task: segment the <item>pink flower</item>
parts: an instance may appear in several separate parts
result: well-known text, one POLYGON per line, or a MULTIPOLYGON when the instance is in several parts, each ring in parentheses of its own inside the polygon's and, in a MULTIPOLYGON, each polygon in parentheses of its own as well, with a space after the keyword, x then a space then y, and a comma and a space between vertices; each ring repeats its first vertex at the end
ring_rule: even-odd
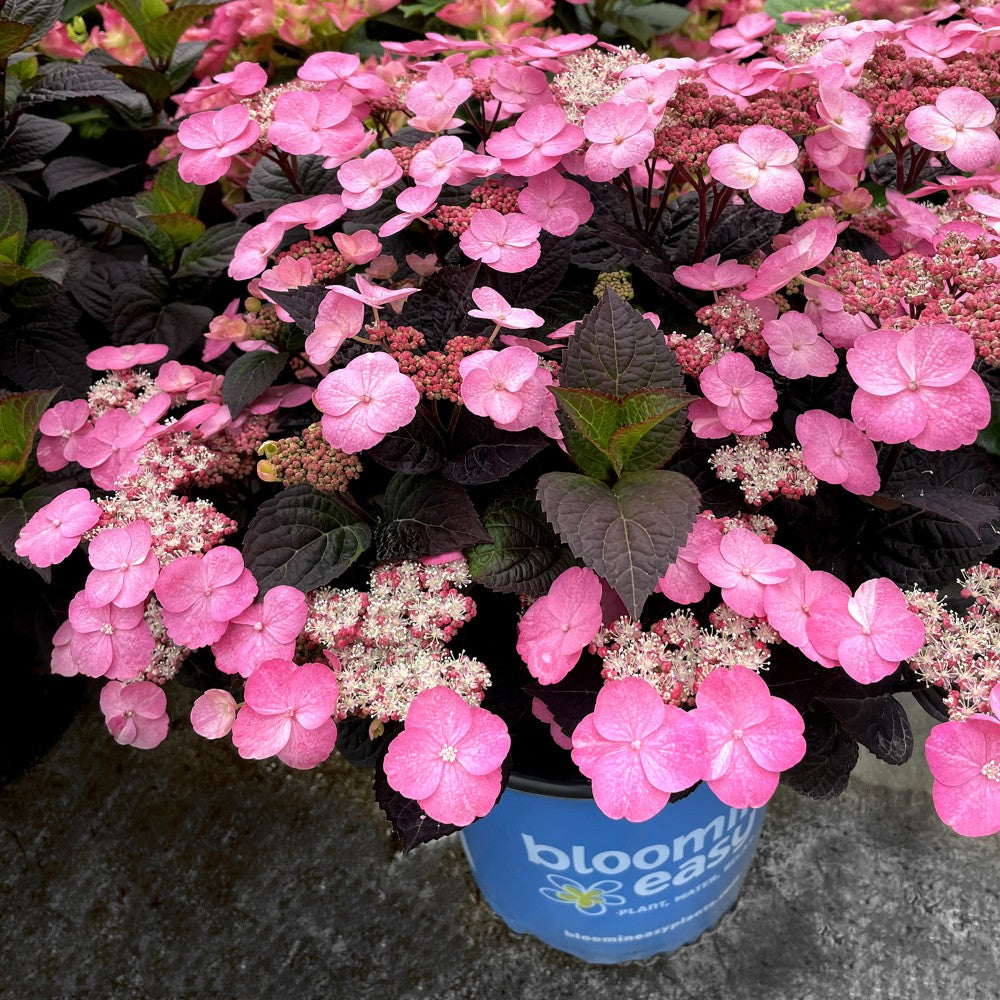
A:
POLYGON ((439 822, 463 826, 489 812, 501 792, 501 766, 510 749, 510 736, 502 720, 484 709, 470 706, 450 688, 439 686, 419 693, 409 707, 403 731, 391 743, 384 759, 385 774, 390 786, 402 795, 415 800, 429 817, 439 822))
POLYGON ((456 76, 450 67, 443 63, 435 63, 429 70, 424 80, 411 86, 406 95, 406 104, 414 114, 411 124, 426 131, 438 132, 451 128, 462 123, 453 118, 455 110, 472 95, 473 85, 471 80, 456 76))
POLYGON ((841 485, 847 490, 858 495, 870 496, 880 488, 880 479, 877 468, 877 455, 873 444, 851 421, 818 409, 804 412, 796 418, 795 434, 802 447, 803 460, 808 470, 819 480, 836 485, 841 485))
POLYGON ((551 381, 538 378, 539 374, 549 374, 545 369, 541 369, 538 355, 528 347, 512 346, 499 352, 481 351, 463 358, 459 364, 462 400, 472 413, 490 418, 500 427, 510 430, 523 430, 538 425, 543 415, 548 412, 548 400, 555 398, 546 390, 551 381))
POLYGON ((375 204, 380 199, 382 191, 401 178, 402 170, 397 161, 390 151, 383 149, 377 149, 364 158, 349 161, 340 166, 337 177, 343 188, 342 201, 348 209, 363 209, 375 204))
MULTIPOLYGON (((285 151, 296 155, 317 153, 327 155, 326 147, 331 139, 335 140, 342 124, 351 119, 352 103, 345 95, 326 91, 322 95, 307 91, 292 91, 281 94, 274 103, 273 120, 268 129, 268 140, 285 151)), ((355 118, 352 123, 358 128, 354 138, 355 143, 364 136, 364 131, 355 118)))
POLYGON ((709 786, 722 802, 735 808, 759 808, 769 800, 777 786, 781 772, 796 765, 805 755, 804 722, 797 710, 788 701, 771 696, 766 683, 760 676, 742 665, 736 665, 731 668, 716 668, 703 680, 696 696, 696 707, 691 714, 704 733, 707 758, 706 779, 709 786))
POLYGON ((847 367, 858 388, 852 401, 852 416, 856 424, 874 440, 893 443, 908 442, 927 451, 951 450, 972 443, 990 420, 989 394, 979 375, 971 370, 976 354, 971 336, 948 324, 919 325, 904 332, 888 329, 874 330, 859 337, 847 353, 847 367))
POLYGON ((320 303, 314 323, 313 331, 307 336, 304 347, 307 358, 313 365, 321 365, 330 361, 345 341, 359 333, 364 325, 364 303, 351 295, 345 294, 342 286, 334 285, 320 303))
POLYGON ((289 766, 298 769, 311 769, 328 758, 336 743, 336 725, 332 718, 339 692, 337 680, 332 670, 323 664, 313 662, 297 665, 290 660, 276 659, 264 662, 250 677, 245 685, 244 700, 232 728, 233 743, 243 759, 264 759, 275 756, 289 766))
POLYGON ((121 608, 129 608, 143 603, 152 590, 160 571, 159 563, 151 548, 152 536, 150 525, 146 521, 137 520, 122 526, 106 528, 90 542, 88 556, 93 569, 87 578, 85 591, 90 604, 97 606, 109 603, 121 608))
POLYGON ((673 706, 666 706, 653 686, 645 680, 635 676, 605 683, 598 695, 594 712, 584 718, 574 730, 572 758, 583 774, 591 779, 595 804, 610 818, 641 822, 657 814, 667 803, 671 793, 690 787, 704 776, 705 758, 705 737, 691 714, 673 706))
POLYGON ((853 597, 845 597, 842 593, 832 594, 819 598, 813 603, 806 630, 808 638, 818 653, 841 664, 849 676, 861 683, 873 683, 893 673, 902 661, 916 654, 924 643, 925 631, 922 620, 908 609, 907 601, 897 585, 887 578, 876 578, 861 584, 853 597))
POLYGON ((220 179, 229 169, 234 156, 252 146, 260 136, 260 125, 250 118, 246 107, 241 104, 235 104, 217 111, 207 111, 194 114, 182 122, 178 131, 178 138, 184 150, 178 162, 178 172, 184 181, 204 185, 220 179))
POLYGON ((268 221, 252 227, 239 240, 228 268, 228 276, 239 281, 248 280, 261 273, 266 268, 269 255, 278 247, 284 236, 286 229, 284 223, 268 221))
POLYGON ((750 265, 740 264, 734 260, 728 260, 720 263, 720 255, 716 254, 695 265, 683 265, 676 268, 674 272, 675 279, 684 286, 695 289, 716 291, 744 284, 753 279, 756 273, 750 265))
POLYGON ((193 730, 206 739, 216 739, 226 736, 232 729, 237 712, 237 703, 230 693, 221 689, 209 689, 197 698, 192 707, 190 718, 193 730))
POLYGON ((711 585, 698 569, 698 562, 703 552, 718 545, 721 539, 722 531, 717 521, 702 514, 698 516, 685 543, 664 575, 658 582, 655 589, 674 602, 683 605, 696 603, 706 596, 711 585))
MULTIPOLYGON (((267 217, 267 223, 281 223, 285 228, 300 225, 309 230, 322 229, 341 218, 346 210, 339 195, 322 194, 280 206, 267 217)), ((309 258, 300 258, 301 261, 309 258)))
MULTIPOLYGON (((965 721, 951 721, 934 727, 926 740, 925 749, 928 766, 934 778, 932 793, 935 809, 942 820, 959 834, 966 836, 987 836, 1000 832, 1000 722, 995 717, 976 715, 965 721)), ((992 690, 990 701, 994 713, 1000 712, 1000 685, 992 690)))
POLYGON ((961 86, 944 89, 937 97, 934 106, 926 105, 915 108, 908 114, 904 124, 910 139, 926 149, 946 153, 951 163, 959 170, 973 172, 995 164, 1000 158, 1000 140, 993 128, 996 111, 991 101, 977 91, 961 86))
POLYGON ((90 416, 90 409, 86 400, 80 399, 69 401, 61 401, 46 411, 42 416, 39 423, 39 429, 42 435, 36 450, 36 458, 40 466, 48 472, 58 471, 66 466, 71 459, 65 454, 67 447, 77 434, 82 431, 88 423, 90 416))
POLYGON ((834 219, 827 217, 821 217, 807 222, 784 235, 788 241, 765 259, 758 269, 756 276, 741 294, 742 299, 749 301, 761 298, 787 285, 791 279, 823 262, 834 248, 840 227, 834 219))
POLYGON ((354 298, 374 309, 389 306, 395 313, 399 313, 405 300, 421 289, 414 287, 385 288, 374 284, 361 275, 355 275, 355 282, 357 286, 357 291, 348 287, 338 288, 340 294, 354 298))
POLYGON ((150 663, 155 644, 151 631, 143 616, 143 607, 119 608, 111 604, 92 606, 85 593, 81 592, 74 597, 69 606, 69 621, 73 630, 70 639, 70 656, 74 671, 92 677, 104 676, 118 680, 127 680, 137 677, 150 663))
POLYGON ((541 228, 555 236, 564 237, 572 235, 579 227, 590 219, 593 213, 593 207, 587 190, 581 185, 564 177, 555 169, 529 178, 529 184, 518 193, 518 207, 525 216, 539 224, 541 228))
POLYGON ((745 617, 762 617, 764 613, 764 591, 766 586, 784 582, 795 570, 795 556, 780 545, 766 543, 746 528, 737 527, 722 536, 717 546, 705 547, 698 561, 698 570, 707 580, 721 588, 723 600, 733 610, 745 617))
POLYGON ((631 166, 643 162, 652 151, 655 142, 646 104, 638 102, 619 103, 605 102, 589 109, 583 120, 583 131, 590 144, 584 156, 584 165, 587 176, 594 181, 610 181, 631 166))
POLYGON ((308 611, 304 593, 293 587, 281 585, 273 588, 266 593, 261 602, 255 603, 232 619, 221 639, 211 645, 217 668, 227 674, 239 673, 242 677, 249 677, 263 662, 273 659, 290 659, 294 656, 296 641, 306 622, 308 611))
POLYGON ((777 396, 772 382, 765 374, 757 372, 752 361, 744 354, 730 351, 703 371, 699 380, 702 391, 707 399, 718 407, 717 417, 723 426, 739 435, 755 435, 771 430, 771 416, 777 408, 777 396))
POLYGON ((231 546, 217 546, 202 556, 194 555, 183 556, 166 565, 161 571, 155 587, 155 595, 162 607, 165 628, 171 639, 179 645, 196 648, 217 642, 225 632, 230 621, 249 607, 257 593, 257 585, 252 574, 245 568, 242 554, 231 546))
MULTIPOLYGON (((696 437, 704 439, 718 439, 727 437, 733 432, 722 424, 719 418, 719 408, 713 403, 706 399, 696 399, 687 407, 687 416, 690 422, 692 432, 696 437)), ((770 428, 770 421, 761 423, 763 433, 770 428)))
POLYGON ((69 450, 71 459, 90 470, 93 481, 100 489, 113 490, 120 480, 134 471, 136 460, 147 439, 147 426, 139 416, 130 414, 125 409, 108 409, 98 417, 93 426, 73 440, 73 446, 69 450))
POLYGON ((162 689, 152 682, 144 681, 128 684, 112 681, 103 687, 100 697, 100 705, 108 728, 117 743, 144 749, 150 749, 160 744, 166 737, 169 727, 169 721, 166 711, 166 697, 162 689))
POLYGON ((479 309, 469 310, 469 316, 489 320, 501 328, 518 330, 538 327, 544 324, 543 318, 530 309, 512 307, 500 293, 491 288, 484 286, 473 290, 472 297, 479 309))
POLYGON ((162 344, 149 343, 128 345, 121 347, 105 346, 90 352, 86 357, 86 365, 93 370, 99 371, 106 370, 117 371, 126 370, 136 366, 152 364, 163 359, 169 351, 169 346, 162 344))
POLYGON ((388 434, 406 425, 414 418, 421 395, 410 379, 400 372, 398 362, 386 353, 368 353, 355 358, 344 368, 333 372, 324 377, 314 394, 314 404, 323 413, 322 430, 324 438, 334 447, 350 455, 374 446, 388 434))
POLYGON ((764 325, 761 334, 769 348, 769 359, 777 373, 787 378, 796 379, 807 376, 824 377, 833 373, 838 367, 838 357, 832 346, 820 336, 817 327, 809 317, 799 312, 790 311, 764 325))
POLYGON ((15 552, 39 568, 44 568, 61 562, 73 552, 83 535, 99 521, 102 509, 91 500, 89 492, 81 487, 64 492, 36 512, 21 530, 15 542, 15 552))
POLYGON ((829 135, 846 148, 866 151, 871 138, 871 109, 866 101, 841 86, 842 74, 838 71, 836 75, 838 82, 834 85, 832 76, 823 76, 820 80, 820 101, 817 106, 817 112, 820 118, 829 128, 829 135))
POLYGON ((707 163, 712 176, 715 180, 731 188, 748 191, 751 199, 763 208, 780 213, 788 212, 800 202, 804 194, 804 183, 795 165, 799 150, 793 139, 779 130, 767 125, 755 125, 746 129, 736 142, 719 146, 710 153, 707 163))
POLYGON ((473 213, 469 226, 460 238, 460 248, 470 259, 479 260, 498 271, 513 273, 524 271, 537 263, 541 250, 538 240, 541 228, 537 222, 518 213, 504 215, 492 209, 480 209, 473 213))
POLYGON ((530 606, 518 625, 517 651, 528 666, 529 672, 543 684, 557 683, 576 665, 583 650, 593 640, 602 624, 602 587, 599 577, 589 569, 572 567, 560 574, 553 582, 547 594, 537 600, 530 606))
POLYGON ((500 164, 496 157, 479 155, 467 150, 459 137, 450 135, 439 137, 414 155, 408 173, 418 186, 439 187, 445 184, 462 185, 477 177, 487 176, 499 170, 500 164))
POLYGON ((486 143, 487 152, 502 161, 504 170, 513 176, 531 177, 541 174, 557 166, 563 155, 579 148, 584 138, 584 131, 578 126, 570 124, 561 108, 554 104, 540 104, 527 109, 511 127, 494 134, 486 143))

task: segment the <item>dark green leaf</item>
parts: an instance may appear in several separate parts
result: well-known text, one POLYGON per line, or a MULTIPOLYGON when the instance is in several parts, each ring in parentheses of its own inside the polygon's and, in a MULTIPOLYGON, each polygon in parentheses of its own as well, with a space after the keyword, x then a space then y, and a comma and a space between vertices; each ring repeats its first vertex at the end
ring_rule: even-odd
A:
POLYGON ((295 156, 296 176, 301 191, 296 191, 278 164, 269 159, 261 159, 254 167, 247 183, 247 193, 253 201, 262 201, 279 198, 285 202, 323 193, 337 193, 336 170, 328 170, 323 167, 324 157, 309 155, 295 156))
POLYGON ((804 713, 805 725, 806 754, 800 762, 781 774, 780 782, 808 797, 823 800, 835 797, 846 789, 850 775, 858 759, 858 744, 838 723, 833 711, 821 703, 816 703, 804 713))
POLYGON ((879 759, 894 765, 900 765, 909 760, 914 747, 913 735, 904 709, 892 695, 886 694, 875 697, 857 699, 824 697, 819 700, 833 712, 841 726, 862 745, 868 749, 879 759))
POLYGON ((443 474, 450 480, 466 485, 476 485, 494 482, 511 474, 544 449, 551 442, 540 431, 533 429, 517 432, 502 431, 489 420, 480 418, 462 409, 452 440, 452 455, 445 464, 443 474))
POLYGON ((196 344, 207 330, 214 311, 206 306, 174 301, 164 304, 153 290, 135 285, 122 285, 114 290, 109 319, 113 342, 118 345, 133 343, 165 343, 171 348, 169 356, 175 358, 196 344))
POLYGON ((19 194, 8 185, 0 183, 0 261, 14 263, 19 262, 27 230, 27 211, 23 200, 19 194))
POLYGON ((441 349, 447 341, 458 333, 470 307, 472 290, 476 287, 480 264, 474 263, 463 267, 449 266, 442 267, 424 282, 420 292, 409 297, 403 307, 399 323, 415 327, 425 335, 428 349, 441 349))
POLYGON ((165 102, 175 90, 170 80, 165 74, 145 66, 136 66, 119 65, 109 68, 120 79, 131 88, 144 94, 153 102, 165 102))
POLYGON ((391 524, 394 536, 411 557, 433 556, 491 540, 468 495, 461 486, 434 476, 412 476, 396 473, 385 489, 384 508, 386 521, 391 524))
POLYGON ((59 146, 71 132, 71 126, 64 122, 29 114, 23 114, 18 117, 15 125, 0 141, 0 170, 13 170, 46 156, 59 146))
POLYGON ((414 475, 428 474, 439 470, 443 464, 446 444, 439 430, 427 417, 419 407, 414 418, 409 424, 389 434, 378 444, 367 451, 367 455, 391 471, 414 475))
POLYGON ((141 35, 149 54, 153 60, 159 60, 164 63, 169 61, 181 36, 186 30, 212 14, 215 8, 215 4, 192 4, 173 9, 148 23, 141 35))
POLYGON ((724 259, 739 259, 761 249, 769 250, 773 236, 781 230, 784 218, 781 214, 773 212, 752 203, 740 206, 728 206, 711 232, 706 245, 705 256, 719 254, 724 259))
POLYGON ((233 416, 240 414, 243 410, 273 384, 284 368, 289 357, 285 352, 276 353, 266 350, 257 350, 242 355, 233 362, 226 371, 222 389, 223 401, 233 416))
POLYGON ((91 382, 91 372, 86 367, 83 360, 89 349, 76 330, 80 314, 63 297, 43 314, 5 325, 4 335, 0 340, 0 369, 14 384, 23 389, 49 389, 58 385, 72 398, 84 395, 91 382))
POLYGON ((182 180, 179 175, 176 160, 171 160, 159 169, 149 190, 140 194, 135 198, 138 214, 143 215, 185 214, 192 215, 197 213, 204 188, 198 185, 182 180))
POLYGON ((82 218, 91 219, 113 226, 142 240, 150 250, 157 262, 167 267, 173 262, 174 248, 171 240, 150 221, 138 215, 134 199, 128 198, 116 198, 87 207, 78 213, 82 218))
POLYGON ((279 291, 269 290, 269 296, 278 304, 284 308, 304 333, 308 335, 313 332, 316 318, 320 304, 328 293, 328 289, 323 285, 309 285, 290 289, 286 291, 279 291))
POLYGON ((664 248, 657 240, 638 231, 633 226, 621 223, 609 217, 595 215, 590 224, 593 231, 612 249, 626 258, 629 263, 640 270, 659 286, 668 289, 677 288, 673 277, 674 267, 664 248))
POLYGON ((52 198, 66 191, 78 188, 110 178, 130 169, 130 167, 110 166, 89 158, 72 155, 58 158, 50 162, 44 170, 42 178, 48 190, 49 197, 52 198))
POLYGON ((21 264, 33 274, 45 278, 58 284, 63 281, 69 266, 66 256, 60 247, 46 239, 36 239, 26 249, 21 264))
POLYGON ((244 560, 258 582, 262 594, 279 585, 291 585, 305 592, 325 586, 342 574, 366 549, 371 539, 370 528, 358 521, 351 511, 334 498, 317 492, 306 486, 297 486, 285 490, 263 504, 249 524, 243 544, 244 560))
POLYGON ((241 223, 233 222, 219 224, 208 229, 188 246, 182 254, 174 279, 181 281, 202 281, 216 278, 224 273, 232 259, 234 249, 242 236, 246 233, 249 227, 241 223))
POLYGON ((28 25, 31 29, 23 44, 30 44, 42 38, 53 26, 59 17, 62 7, 62 0, 7 0, 3 7, 3 18, 28 25))
POLYGON ((541 251, 538 263, 531 269, 529 282, 521 275, 510 275, 492 270, 488 271, 490 283, 511 305, 520 308, 536 308, 544 305, 552 294, 558 290, 566 273, 572 256, 573 238, 556 237, 544 232, 540 238, 541 251))
POLYGON ((11 394, 0 398, 0 485, 9 486, 20 480, 28 464, 39 420, 59 390, 54 388, 49 390, 40 390, 11 394))
POLYGON ((134 121, 148 117, 152 110, 147 98, 129 87, 110 72, 93 63, 55 62, 42 67, 32 82, 24 91, 24 97, 31 105, 56 101, 70 101, 80 103, 87 103, 95 100, 106 104, 118 112, 127 120, 134 121))

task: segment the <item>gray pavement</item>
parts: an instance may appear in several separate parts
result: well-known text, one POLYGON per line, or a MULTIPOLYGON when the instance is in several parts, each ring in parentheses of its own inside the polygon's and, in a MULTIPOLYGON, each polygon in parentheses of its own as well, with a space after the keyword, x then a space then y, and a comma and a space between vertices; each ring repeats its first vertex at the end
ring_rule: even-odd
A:
POLYGON ((739 902, 718 928, 671 956, 618 966, 590 966, 511 933, 480 901, 455 837, 394 858, 385 824, 369 793, 369 775, 337 760, 307 774, 239 760, 230 744, 206 744, 180 724, 163 746, 146 752, 115 746, 95 705, 85 705, 62 739, 41 762, 0 791, 0 998, 15 1000, 172 1000, 286 1000, 342 996, 350 1000, 612 997, 616 1000, 869 1000, 995 1000, 1000 993, 1000 836, 971 842, 951 833, 935 818, 922 759, 898 769, 864 767, 838 801, 818 804, 781 789, 770 809, 757 858, 739 902))

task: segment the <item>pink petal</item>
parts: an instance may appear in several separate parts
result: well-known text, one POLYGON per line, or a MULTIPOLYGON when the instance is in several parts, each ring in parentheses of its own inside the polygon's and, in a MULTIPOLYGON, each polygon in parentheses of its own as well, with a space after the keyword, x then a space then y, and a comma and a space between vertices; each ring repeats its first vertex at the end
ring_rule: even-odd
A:
POLYGON ((439 785, 445 764, 440 754, 443 744, 425 729, 417 727, 407 727, 391 741, 384 760, 384 768, 389 786, 404 796, 417 800, 430 796, 439 785))
POLYGON ((288 741, 276 756, 287 766, 298 769, 311 769, 328 759, 336 744, 337 734, 336 725, 332 719, 328 719, 321 726, 311 729, 307 729, 293 721, 288 741))
POLYGON ((412 702, 407 713, 406 722, 407 728, 417 728, 426 730, 435 740, 439 749, 445 746, 456 747, 473 726, 473 709, 453 690, 444 686, 440 686, 420 692, 412 702))
POLYGON ((440 822, 463 826, 488 813, 492 808, 500 794, 502 781, 499 769, 484 775, 468 774, 457 761, 443 767, 440 783, 432 794, 418 800, 420 806, 431 818, 440 822))
POLYGON ((772 697, 770 701, 770 714, 765 721, 749 728, 744 731, 743 742, 751 756, 759 765, 770 771, 783 771, 797 764, 805 754, 806 744, 803 734, 804 720, 795 707, 783 699, 772 697))
POLYGON ((594 724, 598 733, 607 740, 628 743, 637 739, 642 739, 659 728, 663 720, 665 707, 659 695, 650 683, 638 677, 629 677, 606 682, 597 696, 594 714, 594 724))
POLYGON ((292 721, 287 715, 261 715, 245 704, 239 711, 232 729, 233 741, 242 759, 263 759, 277 755, 287 744, 291 735, 292 721))

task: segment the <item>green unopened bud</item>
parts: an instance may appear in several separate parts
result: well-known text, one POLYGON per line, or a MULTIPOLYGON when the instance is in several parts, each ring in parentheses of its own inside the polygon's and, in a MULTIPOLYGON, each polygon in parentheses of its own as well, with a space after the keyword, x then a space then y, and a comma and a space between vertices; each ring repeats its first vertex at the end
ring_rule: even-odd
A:
POLYGON ((609 272, 603 272, 598 275, 594 290, 594 294, 598 299, 602 298, 606 289, 610 288, 614 290, 623 301, 629 301, 635 296, 629 272, 624 270, 609 272))

